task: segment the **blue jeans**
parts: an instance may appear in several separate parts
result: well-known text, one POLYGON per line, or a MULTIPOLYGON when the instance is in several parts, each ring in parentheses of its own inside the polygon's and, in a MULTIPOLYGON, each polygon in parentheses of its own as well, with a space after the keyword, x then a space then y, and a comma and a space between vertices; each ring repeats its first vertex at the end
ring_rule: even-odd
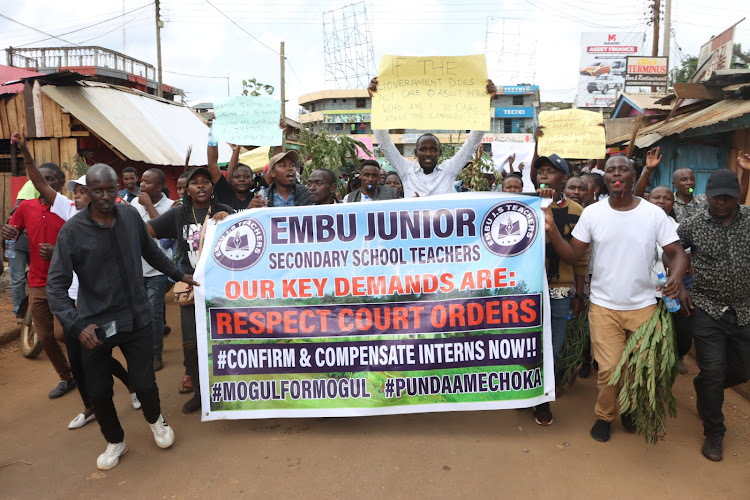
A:
POLYGON ((163 350, 164 318, 165 295, 169 284, 168 276, 162 275, 158 275, 151 277, 145 277, 144 281, 147 294, 152 310, 152 321, 151 325, 153 336, 154 353, 156 358, 161 358, 163 350))
POLYGON ((568 320, 567 319, 570 309, 570 297, 557 299, 550 299, 551 326, 552 336, 552 342, 555 373, 556 379, 563 374, 559 372, 561 368, 561 356, 565 341, 566 328, 568 320))
POLYGON ((29 260, 29 252, 15 249, 15 257, 9 260, 9 268, 11 280, 13 310, 16 314, 20 306, 26 295, 27 276, 26 271, 29 260))

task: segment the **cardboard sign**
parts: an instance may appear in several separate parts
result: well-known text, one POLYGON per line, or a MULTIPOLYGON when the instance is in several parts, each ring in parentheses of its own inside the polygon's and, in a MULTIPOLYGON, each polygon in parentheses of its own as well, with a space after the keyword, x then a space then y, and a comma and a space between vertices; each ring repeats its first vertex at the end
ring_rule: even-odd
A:
POLYGON ((265 96, 240 96, 229 98, 216 103, 214 108, 215 118, 213 125, 213 136, 215 140, 241 145, 270 146, 280 145, 282 141, 282 131, 279 127, 279 122, 281 115, 281 104, 279 100, 265 96))
POLYGON ((538 139, 538 156, 546 156, 552 154, 556 154, 564 158, 577 159, 601 159, 605 157, 606 142, 605 135, 605 128, 599 125, 603 120, 603 115, 597 112, 575 109, 554 111, 547 111, 539 113, 539 125, 544 127, 544 135, 538 139))
POLYGON ((372 99, 372 129, 460 130, 490 130, 490 96, 486 93, 487 77, 486 59, 484 55, 445 57, 408 57, 384 55, 381 60, 378 72, 378 91, 372 99))
POLYGON ((239 162, 249 166, 253 172, 261 172, 268 163, 269 161, 269 156, 270 146, 263 146, 244 153, 239 156, 239 162))

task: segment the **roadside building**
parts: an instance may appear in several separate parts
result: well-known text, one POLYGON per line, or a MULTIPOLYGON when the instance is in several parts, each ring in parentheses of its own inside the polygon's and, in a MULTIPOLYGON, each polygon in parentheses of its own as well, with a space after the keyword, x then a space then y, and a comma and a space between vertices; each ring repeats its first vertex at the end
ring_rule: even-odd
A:
MULTIPOLYGON (((187 106, 130 88, 112 84, 93 81, 85 75, 65 71, 58 73, 22 78, 23 91, 13 94, 0 94, 0 149, 8 152, 7 164, 15 177, 24 175, 22 158, 11 152, 10 135, 25 125, 28 145, 38 164, 50 161, 60 165, 69 179, 80 177, 88 164, 107 163, 120 173, 124 167, 134 167, 139 173, 154 167, 162 169, 167 177, 167 186, 172 193, 176 193, 176 180, 186 167, 207 164, 206 151, 207 123, 187 106)), ((221 162, 228 162, 231 156, 231 148, 222 142, 219 147, 221 162)))
MULTIPOLYGON (((698 83, 675 84, 675 92, 654 100, 652 112, 645 106, 632 106, 638 101, 631 97, 617 104, 623 114, 628 107, 648 117, 638 130, 635 141, 635 155, 641 157, 649 149, 659 146, 664 157, 660 167, 651 177, 651 185, 671 185, 674 170, 687 167, 694 171, 696 179, 695 194, 704 194, 708 176, 718 168, 728 168, 736 172, 736 158, 739 150, 747 152, 750 148, 750 70, 717 70, 708 80, 698 83)), ((629 132, 626 127, 613 134, 613 129, 607 126, 607 145, 623 147, 629 143, 635 124, 634 120, 629 132)))
MULTIPOLYGON (((371 99, 366 89, 342 89, 318 91, 300 96, 298 102, 302 109, 299 116, 300 126, 310 126, 313 132, 324 131, 332 135, 345 134, 359 140, 366 138, 371 140, 377 145, 371 129, 371 99)), ((524 143, 533 142, 533 134, 536 127, 540 100, 538 86, 534 85, 500 86, 491 103, 491 126, 483 140, 486 152, 490 150, 490 144, 495 141, 524 143)), ((391 138, 401 154, 407 157, 413 157, 417 138, 425 131, 412 129, 391 129, 391 138)), ((468 130, 439 130, 433 131, 442 143, 464 143, 468 130)))

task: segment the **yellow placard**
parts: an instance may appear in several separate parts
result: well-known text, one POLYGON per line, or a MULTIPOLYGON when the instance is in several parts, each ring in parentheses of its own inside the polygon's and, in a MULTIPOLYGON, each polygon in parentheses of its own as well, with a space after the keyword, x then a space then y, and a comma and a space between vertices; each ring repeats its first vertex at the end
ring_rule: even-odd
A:
POLYGON ((490 96, 486 93, 487 75, 486 59, 484 55, 445 57, 411 57, 384 55, 381 60, 378 72, 378 90, 372 99, 371 124, 373 129, 464 130, 490 130, 490 96))
POLYGON ((599 125, 603 122, 603 115, 598 112, 576 109, 545 111, 539 114, 539 125, 544 127, 544 135, 538 139, 538 156, 547 156, 551 154, 556 154, 563 158, 576 159, 601 159, 605 158, 606 143, 604 127, 599 125))
POLYGON ((269 161, 269 156, 270 146, 265 146, 263 147, 259 147, 244 153, 239 156, 239 162, 249 166, 253 172, 261 172, 265 166, 269 161))

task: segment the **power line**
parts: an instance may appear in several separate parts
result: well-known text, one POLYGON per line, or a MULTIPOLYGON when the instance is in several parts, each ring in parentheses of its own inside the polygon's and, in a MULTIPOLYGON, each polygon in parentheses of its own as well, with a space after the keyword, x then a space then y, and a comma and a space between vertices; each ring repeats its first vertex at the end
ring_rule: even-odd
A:
POLYGON ((59 37, 45 32, 33 27, 20 22, 5 15, 0 12, 0 17, 27 28, 40 33, 48 37, 59 40, 65 43, 72 45, 81 45, 76 43, 70 42, 59 37))
POLYGON ((216 10, 223 16, 244 32, 263 46, 275 54, 280 55, 279 53, 268 46, 259 39, 246 30, 223 12, 217 7, 209 0, 204 0, 216 10))
POLYGON ((163 70, 164 73, 174 74, 177 75, 197 78, 216 79, 227 79, 231 77, 227 76, 215 76, 197 75, 182 73, 173 71, 163 70))
MULTIPOLYGON (((124 26, 138 19, 142 16, 143 12, 141 12, 135 16, 131 19, 122 24, 120 24, 111 30, 104 33, 80 42, 82 45, 90 41, 95 39, 100 38, 120 29, 124 26)), ((145 8, 151 4, 144 6, 145 8)))
MULTIPOLYGON (((91 25, 80 28, 64 33, 63 33, 58 36, 63 36, 85 30, 125 16, 137 11, 153 5, 153 2, 137 8, 130 11, 96 23, 91 25)), ((50 37, 32 42, 31 42, 16 46, 18 47, 22 47, 38 43, 54 38, 61 39, 55 36, 50 36, 50 37)))

